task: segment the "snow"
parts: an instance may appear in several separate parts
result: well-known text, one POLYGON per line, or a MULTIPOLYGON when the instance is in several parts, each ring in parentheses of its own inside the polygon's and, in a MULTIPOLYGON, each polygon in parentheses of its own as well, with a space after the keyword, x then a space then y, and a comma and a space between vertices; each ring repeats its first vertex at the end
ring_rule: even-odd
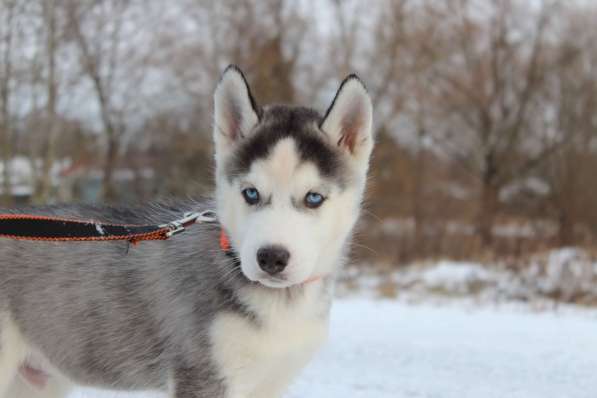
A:
MULTIPOLYGON (((551 222, 547 220, 536 220, 532 222, 504 222, 494 225, 492 229, 492 234, 497 237, 504 238, 546 238, 554 235, 557 231, 557 227, 551 222)), ((380 232, 385 235, 393 237, 412 235, 415 228, 415 220, 412 218, 387 218, 374 225, 380 228, 380 232)), ((459 234, 470 236, 476 234, 476 227, 472 224, 459 221, 442 220, 434 224, 430 224, 426 225, 426 230, 432 233, 437 232, 444 232, 452 235, 459 234)))
POLYGON ((537 232, 531 224, 522 224, 513 223, 509 224, 498 225, 494 226, 492 230, 493 235, 498 237, 515 238, 532 238, 536 236, 537 232))
POLYGON ((505 202, 512 200, 517 196, 524 193, 530 193, 539 196, 544 196, 550 193, 550 187, 548 183, 541 179, 536 177, 528 177, 526 178, 516 180, 500 190, 499 195, 500 201, 505 202))
POLYGON ((583 297, 595 302, 597 299, 597 262, 586 252, 577 248, 563 248, 549 252, 546 256, 534 258, 532 263, 525 273, 526 281, 535 281, 536 286, 535 290, 542 294, 556 296, 560 296, 562 300, 568 301, 578 297, 583 297))
POLYGON ((410 306, 394 301, 373 301, 358 299, 347 299, 338 303, 334 309, 330 343, 303 375, 289 396, 295 398, 302 396, 319 397, 385 398, 422 397, 462 398, 467 397, 589 397, 597 388, 597 383, 593 371, 597 363, 597 316, 584 314, 533 313, 511 309, 469 309, 457 307, 410 306))
POLYGON ((381 267, 350 267, 344 274, 343 281, 338 290, 341 295, 350 294, 356 289, 371 297, 388 296, 416 302, 439 298, 443 300, 447 297, 453 298, 457 297, 484 303, 524 302, 539 306, 557 306, 560 302, 590 305, 597 305, 597 256, 579 248, 562 248, 518 259, 513 264, 510 260, 480 262, 442 260, 435 262, 414 263, 400 268, 391 267, 391 271, 379 271, 381 267))
MULTIPOLYGON (((377 300, 370 298, 352 297, 337 300, 333 308, 330 341, 291 388, 285 398, 412 398, 503 398, 537 398, 552 397, 587 398, 595 396, 597 381, 593 374, 597 366, 597 312, 572 308, 549 312, 533 312, 528 308, 504 305, 492 307, 455 304, 434 305, 428 304, 410 305, 397 300, 377 300)), ((82 389, 72 394, 69 398, 152 398, 163 396, 154 394, 121 394, 82 389)))
POLYGON ((492 275, 487 269, 476 263, 441 261, 435 266, 424 270, 421 275, 422 282, 431 290, 440 290, 457 293, 464 294, 469 292, 471 287, 476 285, 489 283, 492 279, 492 275))
MULTIPOLYGON (((16 196, 27 196, 33 194, 34 176, 40 174, 43 164, 43 160, 39 158, 31 159, 21 155, 17 155, 10 159, 8 166, 11 184, 12 184, 11 193, 16 196)), ((51 167, 49 172, 52 184, 57 185, 60 178, 60 174, 66 169, 71 166, 72 162, 70 159, 62 159, 54 162, 51 167)), ((0 161, 0 193, 3 193, 2 189, 4 163, 0 161)))

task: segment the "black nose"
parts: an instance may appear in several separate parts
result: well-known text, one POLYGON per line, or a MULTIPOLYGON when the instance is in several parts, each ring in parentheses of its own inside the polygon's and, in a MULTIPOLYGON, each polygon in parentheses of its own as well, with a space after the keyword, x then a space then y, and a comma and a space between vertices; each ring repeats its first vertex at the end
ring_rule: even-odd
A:
POLYGON ((261 269, 270 275, 274 275, 280 273, 287 266, 290 254, 286 249, 280 246, 268 246, 260 248, 257 252, 257 260, 259 265, 261 269))

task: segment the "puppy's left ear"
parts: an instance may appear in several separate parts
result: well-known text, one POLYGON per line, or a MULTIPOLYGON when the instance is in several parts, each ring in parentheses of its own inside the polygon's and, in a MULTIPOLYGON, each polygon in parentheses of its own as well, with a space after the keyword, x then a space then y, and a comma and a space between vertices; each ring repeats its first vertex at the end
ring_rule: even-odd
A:
POLYGON ((372 103, 366 88, 361 80, 353 74, 344 79, 320 126, 333 142, 356 159, 367 162, 373 147, 372 124, 372 103))

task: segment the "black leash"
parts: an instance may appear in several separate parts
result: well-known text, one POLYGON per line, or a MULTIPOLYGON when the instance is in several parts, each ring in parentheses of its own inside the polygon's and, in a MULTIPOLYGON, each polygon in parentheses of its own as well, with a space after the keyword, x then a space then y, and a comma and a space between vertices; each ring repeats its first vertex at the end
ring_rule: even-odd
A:
POLYGON ((124 240, 134 243, 146 240, 165 240, 176 234, 182 232, 190 225, 202 222, 216 222, 216 217, 214 211, 209 211, 187 213, 181 218, 165 224, 153 225, 132 225, 104 223, 87 220, 83 221, 57 217, 23 214, 0 214, 0 238, 7 238, 21 240, 50 241, 105 241, 124 240))

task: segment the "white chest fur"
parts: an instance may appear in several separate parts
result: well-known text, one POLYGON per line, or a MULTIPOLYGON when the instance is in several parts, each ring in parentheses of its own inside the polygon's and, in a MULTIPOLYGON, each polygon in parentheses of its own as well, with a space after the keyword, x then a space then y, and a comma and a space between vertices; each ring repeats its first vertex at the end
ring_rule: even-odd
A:
POLYGON ((229 390, 228 398, 274 398, 279 397, 294 377, 306 364, 320 345, 324 342, 327 335, 329 301, 322 293, 323 289, 322 282, 316 282, 311 286, 307 286, 303 292, 298 292, 296 297, 291 297, 285 291, 273 292, 269 290, 248 290, 242 294, 243 300, 259 317, 258 324, 237 314, 223 313, 216 318, 211 328, 212 353, 229 390))

